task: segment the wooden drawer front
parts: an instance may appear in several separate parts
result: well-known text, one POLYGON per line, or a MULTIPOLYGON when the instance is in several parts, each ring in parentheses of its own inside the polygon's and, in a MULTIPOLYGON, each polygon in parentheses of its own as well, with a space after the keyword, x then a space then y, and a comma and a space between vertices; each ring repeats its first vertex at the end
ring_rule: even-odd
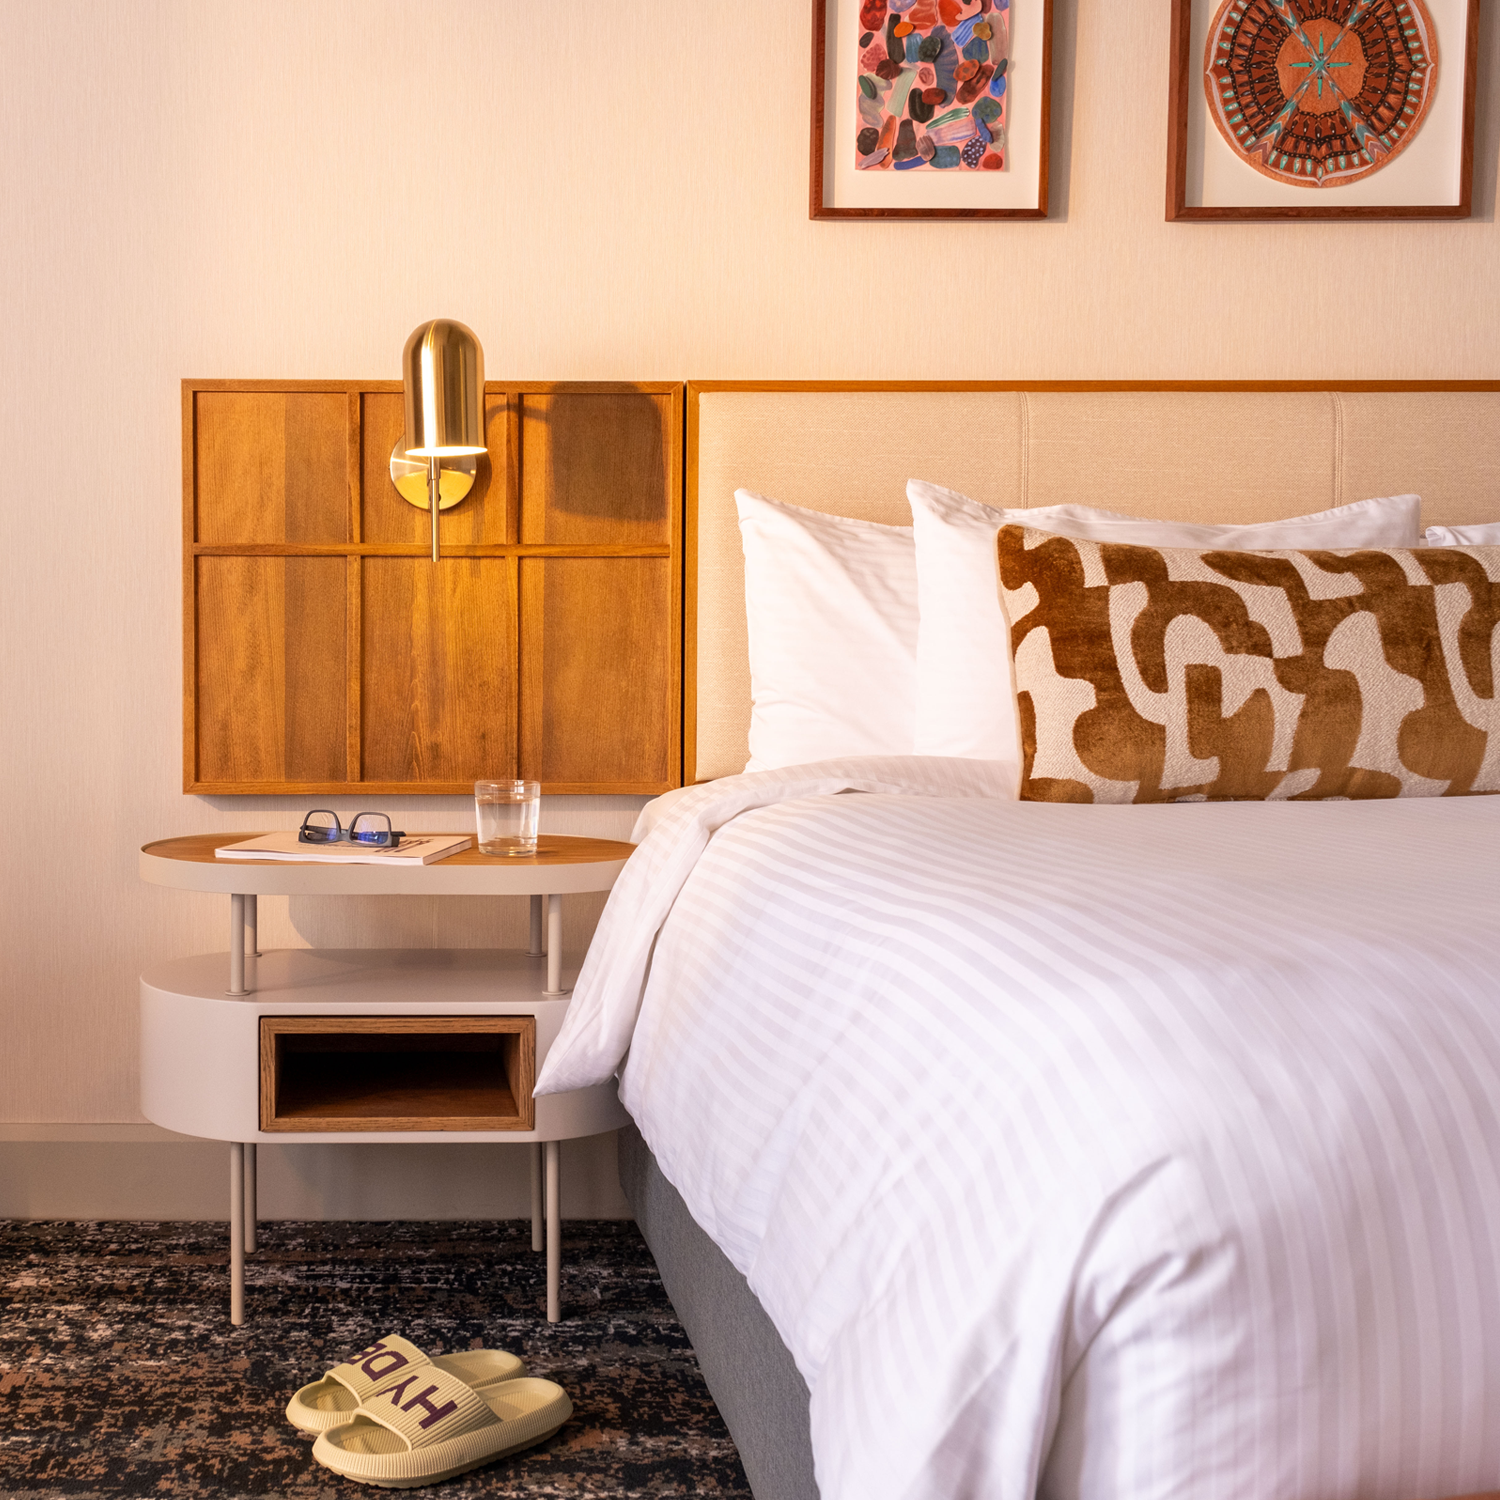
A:
POLYGON ((677 384, 486 384, 486 443, 472 491, 441 518, 442 560, 431 563, 428 516, 394 491, 387 465, 404 423, 399 382, 183 382, 184 534, 184 791, 200 794, 466 793, 479 778, 535 777, 548 792, 659 793, 680 784, 682 689, 682 387, 677 384))
POLYGON ((260 1129, 265 1132, 524 1131, 534 1130, 535 1024, 534 1016, 302 1016, 263 1016, 260 1021, 259 1068, 260 1129))

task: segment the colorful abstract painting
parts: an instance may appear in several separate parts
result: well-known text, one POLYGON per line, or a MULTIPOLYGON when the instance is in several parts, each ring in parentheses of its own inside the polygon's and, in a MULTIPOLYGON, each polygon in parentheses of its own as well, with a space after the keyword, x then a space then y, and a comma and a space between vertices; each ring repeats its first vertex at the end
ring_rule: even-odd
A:
POLYGON ((1432 20, 1421 0, 1226 0, 1210 26, 1205 55, 1205 85, 1210 113, 1235 155, 1259 172, 1278 181, 1313 187, 1334 187, 1363 178, 1387 165, 1414 137, 1427 111, 1436 80, 1437 54, 1432 20))
POLYGON ((1006 160, 1007 70, 1009 55, 1009 0, 862 0, 858 60, 856 167, 863 170, 1002 170, 1006 160))

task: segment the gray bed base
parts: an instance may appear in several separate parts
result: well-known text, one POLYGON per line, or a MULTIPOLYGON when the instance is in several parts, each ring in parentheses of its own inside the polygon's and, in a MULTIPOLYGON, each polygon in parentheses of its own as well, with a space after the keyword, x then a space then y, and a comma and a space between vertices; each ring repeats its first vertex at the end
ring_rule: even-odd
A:
POLYGON ((733 1438, 756 1500, 818 1500, 809 1435, 809 1392, 791 1356, 746 1281, 690 1215, 680 1195, 666 1179, 637 1129, 632 1124, 619 1132, 619 1179, 660 1272, 665 1290, 696 1352, 706 1383, 733 1438))

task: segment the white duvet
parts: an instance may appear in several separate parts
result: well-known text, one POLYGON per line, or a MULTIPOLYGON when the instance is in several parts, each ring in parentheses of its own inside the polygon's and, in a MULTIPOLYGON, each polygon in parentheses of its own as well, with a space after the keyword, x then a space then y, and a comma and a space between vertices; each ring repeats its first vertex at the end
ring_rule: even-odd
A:
POLYGON ((695 1217, 748 1279, 807 1378, 822 1500, 1031 1500, 1424 1500, 1500 1486, 1500 799, 1099 807, 1015 803, 977 762, 905 759, 838 762, 728 779, 688 792, 667 809, 617 883, 537 1091, 558 1091, 620 1075, 623 1100, 695 1217))

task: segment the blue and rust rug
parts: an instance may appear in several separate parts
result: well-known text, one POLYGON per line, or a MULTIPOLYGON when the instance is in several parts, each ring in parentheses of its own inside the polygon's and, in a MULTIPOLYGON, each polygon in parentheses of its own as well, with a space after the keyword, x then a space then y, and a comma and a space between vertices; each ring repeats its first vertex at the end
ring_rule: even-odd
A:
POLYGON ((332 1500, 382 1493, 332 1476, 311 1459, 311 1440, 285 1422, 284 1406, 293 1389, 387 1331, 399 1331, 431 1354, 471 1347, 502 1347, 525 1357, 529 1372, 559 1381, 574 1400, 574 1416, 552 1440, 538 1448, 419 1492, 438 1500, 543 1497, 722 1496, 750 1500, 742 1468, 644 1244, 632 1222, 572 1222, 564 1225, 562 1323, 545 1323, 543 1258, 530 1250, 530 1222, 361 1224, 281 1222, 262 1225, 259 1251, 247 1260, 247 1322, 240 1330, 229 1326, 226 1228, 223 1224, 39 1223, 0 1221, 0 1494, 5 1500, 236 1499, 332 1500))

